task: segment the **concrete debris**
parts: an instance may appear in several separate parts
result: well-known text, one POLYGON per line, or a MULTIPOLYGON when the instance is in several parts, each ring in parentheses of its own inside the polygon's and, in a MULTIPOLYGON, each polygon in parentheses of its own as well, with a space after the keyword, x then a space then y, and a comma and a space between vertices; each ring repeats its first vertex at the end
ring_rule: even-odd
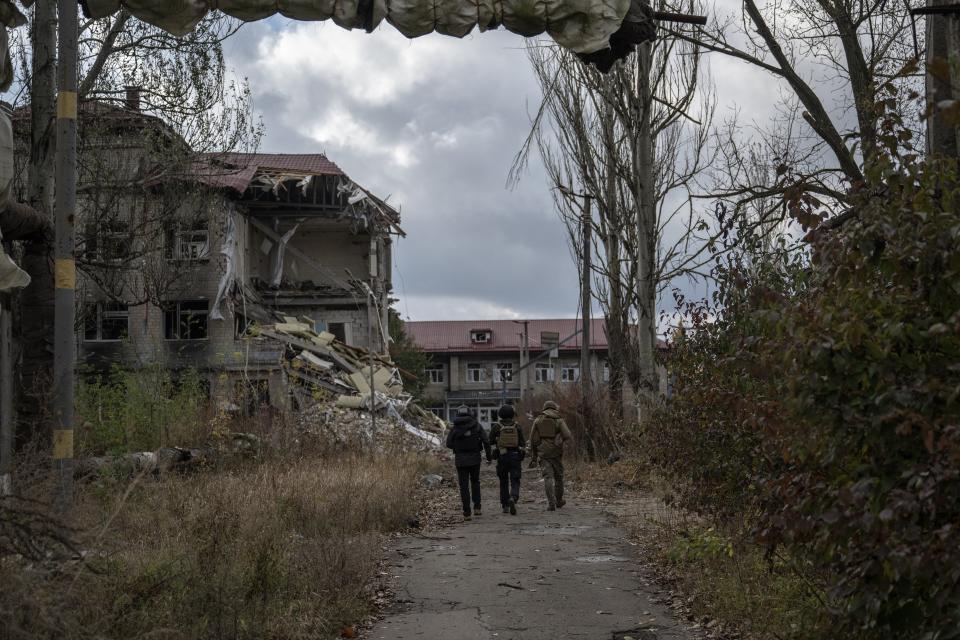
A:
POLYGON ((261 452, 261 440, 255 434, 234 432, 216 439, 211 443, 197 448, 163 447, 155 451, 134 452, 115 456, 102 456, 79 459, 75 470, 75 476, 79 478, 92 478, 102 474, 134 476, 141 473, 159 475, 175 471, 182 472, 215 462, 230 459, 256 458, 261 452))
POLYGON ((248 331, 249 339, 274 341, 284 345, 283 365, 294 399, 301 427, 308 432, 324 430, 338 443, 354 440, 380 441, 383 436, 380 427, 387 431, 394 431, 399 440, 408 440, 411 448, 441 448, 447 425, 436 416, 415 404, 410 394, 405 394, 399 368, 387 357, 371 353, 365 349, 346 345, 330 333, 316 330, 314 321, 306 317, 281 316, 280 321, 273 324, 253 325, 248 331), (377 434, 371 434, 371 411, 376 412, 377 434))
POLYGON ((437 487, 441 485, 443 481, 443 477, 439 475, 435 474, 426 474, 421 479, 421 483, 428 488, 432 489, 437 487))
POLYGON ((312 406, 299 412, 297 417, 298 429, 304 438, 312 437, 328 446, 350 448, 385 450, 419 451, 427 452, 439 449, 443 435, 414 426, 405 418, 379 414, 376 419, 376 431, 374 431, 370 413, 365 410, 359 410, 321 402, 317 402, 312 406))

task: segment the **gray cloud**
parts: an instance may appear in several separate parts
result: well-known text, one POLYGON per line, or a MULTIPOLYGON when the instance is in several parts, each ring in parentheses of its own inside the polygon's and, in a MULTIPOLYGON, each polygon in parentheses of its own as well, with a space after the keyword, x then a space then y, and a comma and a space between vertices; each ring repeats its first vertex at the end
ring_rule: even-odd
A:
POLYGON ((510 164, 529 128, 528 110, 537 106, 538 88, 528 65, 521 38, 505 33, 490 33, 459 40, 433 35, 410 42, 389 28, 370 35, 347 32, 328 25, 285 23, 277 20, 247 26, 228 50, 228 61, 238 75, 250 78, 256 108, 263 116, 266 128, 263 152, 325 152, 358 182, 402 207, 403 225, 409 236, 398 244, 395 284, 400 310, 415 319, 511 316, 572 316, 578 301, 576 271, 567 248, 565 230, 554 213, 544 174, 535 162, 515 191, 504 186, 510 164))
MULTIPOLYGON (((504 184, 512 159, 529 130, 529 113, 538 106, 539 90, 526 57, 523 38, 502 32, 476 34, 463 40, 433 35, 410 41, 387 26, 370 35, 344 31, 332 25, 271 20, 247 26, 228 46, 228 64, 252 82, 255 108, 264 116, 267 134, 261 149, 270 152, 325 152, 354 179, 402 208, 404 226, 410 236, 397 246, 394 283, 401 313, 414 319, 572 316, 577 312, 578 282, 563 226, 554 212, 545 176, 535 156, 521 184, 511 192, 504 184)), ((728 58, 712 55, 709 65, 718 85, 718 120, 737 110, 743 122, 763 124, 773 117, 781 88, 770 76, 728 58)), ((689 298, 707 294, 707 287, 681 279, 675 283, 689 298)), ((672 311, 673 301, 668 294, 660 307, 672 311)))

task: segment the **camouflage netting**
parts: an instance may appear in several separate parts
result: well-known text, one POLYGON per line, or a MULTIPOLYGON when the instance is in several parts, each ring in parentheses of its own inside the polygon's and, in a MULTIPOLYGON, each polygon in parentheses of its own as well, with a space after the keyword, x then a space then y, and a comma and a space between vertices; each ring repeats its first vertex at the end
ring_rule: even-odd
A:
POLYGON ((413 38, 433 32, 461 38, 477 28, 482 31, 503 27, 509 31, 528 37, 548 33, 559 45, 579 53, 592 53, 609 47, 611 38, 623 25, 631 9, 631 0, 84 0, 82 4, 90 17, 105 17, 124 7, 140 19, 179 35, 187 33, 213 8, 244 21, 253 21, 279 14, 297 20, 313 21, 332 20, 343 28, 372 30, 385 20, 407 37, 413 38))
MULTIPOLYGON (((310 21, 331 20, 342 28, 372 31, 385 20, 407 37, 414 38, 433 32, 462 38, 477 28, 482 32, 502 27, 511 32, 528 37, 547 34, 563 47, 580 54, 583 59, 605 70, 616 60, 624 57, 635 45, 655 38, 655 24, 648 0, 78 0, 85 14, 93 18, 106 17, 124 8, 139 19, 159 27, 175 35, 186 35, 209 11, 217 10, 244 21, 255 21, 279 14, 295 20, 310 21)), ((0 0, 0 39, 0 90, 7 90, 12 80, 6 30, 24 25, 25 19, 12 0, 0 0)))

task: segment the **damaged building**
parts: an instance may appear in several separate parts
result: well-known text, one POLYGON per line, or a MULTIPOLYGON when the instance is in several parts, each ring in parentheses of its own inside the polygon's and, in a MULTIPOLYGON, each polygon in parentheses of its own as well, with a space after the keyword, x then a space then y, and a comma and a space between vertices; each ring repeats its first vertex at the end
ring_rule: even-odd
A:
MULTIPOLYGON (((77 361, 84 369, 104 370, 116 364, 133 368, 159 365, 175 371, 190 368, 199 371, 216 399, 287 406, 290 391, 282 369, 283 344, 244 338, 251 326, 287 321, 308 322, 316 332, 334 335, 342 344, 386 352, 387 309, 391 292, 392 241, 403 234, 398 211, 354 181, 323 154, 197 153, 164 122, 140 110, 138 91, 131 88, 122 104, 93 101, 81 105, 77 229, 78 298, 77 361)), ((27 143, 28 108, 13 113, 19 146, 27 143)), ((18 185, 23 188, 27 166, 17 166, 18 185)))

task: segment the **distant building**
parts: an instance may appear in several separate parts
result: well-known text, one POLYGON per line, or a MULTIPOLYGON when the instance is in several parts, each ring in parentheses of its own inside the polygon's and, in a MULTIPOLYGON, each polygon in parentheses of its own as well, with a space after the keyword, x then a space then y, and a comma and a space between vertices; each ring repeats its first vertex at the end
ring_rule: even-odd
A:
MULTIPOLYGON (((465 404, 472 408, 482 424, 488 426, 496 420, 496 411, 504 400, 516 402, 526 395, 543 395, 558 386, 580 382, 581 322, 576 319, 534 319, 530 320, 412 321, 404 323, 407 334, 432 357, 433 363, 427 370, 427 385, 424 391, 424 405, 443 419, 451 419, 458 405, 465 404), (522 366, 550 349, 551 354, 527 367, 522 366)), ((608 344, 603 318, 591 322, 590 351, 590 371, 596 384, 609 381, 608 344)), ((665 389, 666 377, 661 370, 661 390, 665 389)))

